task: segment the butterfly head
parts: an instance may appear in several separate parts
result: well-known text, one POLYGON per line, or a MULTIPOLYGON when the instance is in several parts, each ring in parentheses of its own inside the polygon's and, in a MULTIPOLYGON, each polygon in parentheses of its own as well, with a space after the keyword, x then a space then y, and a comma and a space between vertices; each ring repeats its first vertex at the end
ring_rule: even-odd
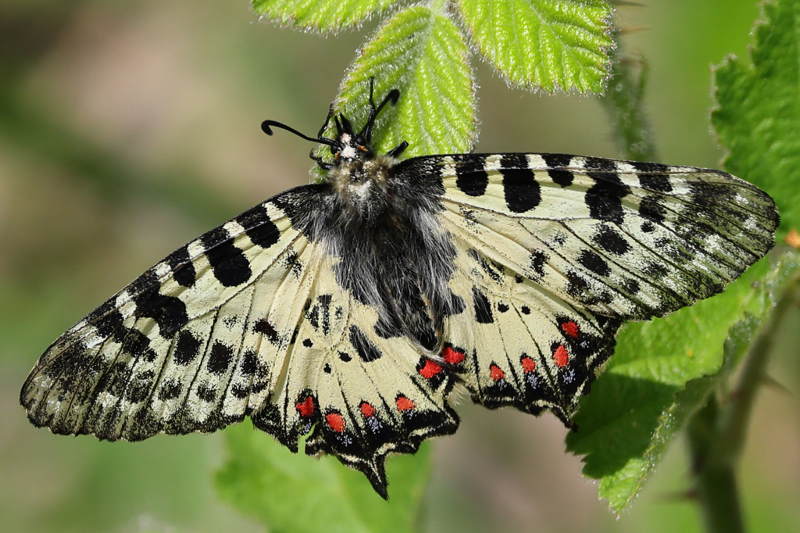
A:
MULTIPOLYGON (((277 121, 269 120, 264 121, 261 126, 265 133, 272 136, 272 127, 277 127, 288 131, 306 140, 323 144, 328 146, 333 156, 333 162, 326 161, 312 150, 310 156, 323 170, 328 171, 341 168, 353 169, 353 177, 357 177, 366 162, 379 158, 371 147, 373 129, 378 115, 389 102, 393 105, 397 103, 400 93, 397 89, 391 90, 377 106, 373 98, 374 80, 370 79, 369 101, 370 111, 366 122, 360 131, 356 131, 351 121, 342 114, 334 114, 331 106, 324 123, 316 137, 307 136, 292 128, 277 121), (336 136, 332 138, 323 136, 329 125, 332 119, 336 130, 336 136)), ((400 145, 389 151, 386 156, 393 158, 399 156, 408 145, 404 140, 400 145)))

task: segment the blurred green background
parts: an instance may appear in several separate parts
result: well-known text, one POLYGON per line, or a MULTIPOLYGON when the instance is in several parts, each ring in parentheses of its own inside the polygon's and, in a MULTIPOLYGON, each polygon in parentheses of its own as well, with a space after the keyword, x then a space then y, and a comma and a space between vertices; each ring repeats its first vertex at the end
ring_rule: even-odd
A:
MULTIPOLYGON (((180 244, 284 188, 308 182, 308 145, 288 135, 264 136, 258 126, 264 118, 280 119, 304 131, 315 132, 358 45, 376 24, 336 37, 305 34, 258 22, 245 2, 173 1, 5 0, 0 7, 0 334, 0 530, 28 532, 165 532, 258 531, 262 528, 217 499, 211 476, 225 458, 221 435, 154 438, 141 443, 100 443, 89 437, 57 437, 29 425, 17 400, 19 388, 37 357, 55 337, 109 295, 180 244)), ((580 475, 580 460, 563 452, 564 427, 552 416, 536 419, 510 410, 486 411, 464 404, 458 408, 463 420, 459 434, 433 442, 434 471, 423 523, 434 532, 527 531, 700 531, 698 512, 686 497, 688 467, 682 442, 677 442, 641 498, 617 520, 597 498, 594 483, 580 475)), ((729 53, 744 54, 758 9, 752 0, 653 0, 643 7, 620 7, 616 20, 622 29, 641 29, 622 37, 627 57, 645 56, 650 67, 647 104, 662 161, 716 167, 722 156, 709 130, 710 66, 729 53)), ((800 322, 796 314, 784 327, 769 373, 791 392, 767 386, 759 396, 740 473, 746 518, 753 531, 798 531, 800 527, 800 424, 798 414, 800 322)), ((593 98, 541 96, 507 88, 485 64, 475 64, 479 79, 480 150, 573 152, 613 157, 618 155, 602 106, 593 98)))

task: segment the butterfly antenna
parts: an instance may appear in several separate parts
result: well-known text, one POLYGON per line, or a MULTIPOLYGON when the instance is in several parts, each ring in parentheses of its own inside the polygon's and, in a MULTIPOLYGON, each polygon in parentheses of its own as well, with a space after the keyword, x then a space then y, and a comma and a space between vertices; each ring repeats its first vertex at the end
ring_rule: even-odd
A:
POLYGON ((316 142, 327 145, 333 148, 338 148, 339 144, 337 141, 320 136, 316 138, 308 136, 291 127, 279 122, 271 120, 266 120, 262 122, 261 127, 262 131, 268 135, 273 135, 272 127, 283 129, 305 140, 316 142))
POLYGON ((372 131, 375 122, 382 109, 389 103, 396 105, 400 95, 400 91, 397 89, 392 89, 381 102, 379 105, 375 106, 373 96, 374 78, 370 78, 370 95, 369 97, 371 110, 370 115, 364 127, 359 135, 364 138, 368 143, 371 139, 372 131))

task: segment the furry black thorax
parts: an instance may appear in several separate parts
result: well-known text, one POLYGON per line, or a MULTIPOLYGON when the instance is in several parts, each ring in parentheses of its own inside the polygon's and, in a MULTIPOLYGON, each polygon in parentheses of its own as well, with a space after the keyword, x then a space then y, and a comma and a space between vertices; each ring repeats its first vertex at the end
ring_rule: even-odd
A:
POLYGON ((400 92, 393 90, 376 106, 370 95, 371 113, 364 127, 358 133, 344 116, 329 114, 318 138, 310 138, 280 123, 267 120, 261 127, 271 135, 270 125, 280 127, 309 140, 320 142, 330 147, 333 162, 311 155, 325 173, 323 183, 299 187, 281 196, 278 203, 291 219, 293 226, 301 231, 311 242, 320 243, 328 255, 339 259, 332 267, 339 285, 351 293, 356 300, 377 310, 379 318, 374 331, 383 338, 407 336, 432 353, 439 349, 443 317, 463 310, 463 302, 452 294, 448 286, 454 267, 455 250, 450 236, 440 225, 436 216, 442 209, 439 199, 444 192, 440 181, 432 179, 423 180, 402 170, 408 167, 396 159, 408 144, 404 142, 384 155, 377 155, 371 145, 372 128, 377 115, 386 104, 396 102, 400 92), (332 117, 337 131, 336 138, 320 137, 332 117))

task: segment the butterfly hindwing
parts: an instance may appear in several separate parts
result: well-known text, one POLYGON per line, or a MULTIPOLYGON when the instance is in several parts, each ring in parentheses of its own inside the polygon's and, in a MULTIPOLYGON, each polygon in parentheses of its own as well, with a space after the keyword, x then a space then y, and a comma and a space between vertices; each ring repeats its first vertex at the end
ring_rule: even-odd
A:
POLYGON ((379 318, 374 309, 357 301, 336 283, 333 266, 336 260, 321 253, 321 265, 315 269, 318 275, 309 291, 296 291, 294 301, 305 302, 292 347, 283 364, 284 370, 264 408, 253 416, 255 425, 273 434, 292 449, 297 450, 297 436, 312 431, 305 445, 306 454, 332 453, 344 463, 364 472, 381 495, 386 496, 386 482, 383 464, 386 455, 391 452, 412 453, 428 437, 455 432, 458 422, 457 416, 444 402, 451 382, 443 368, 427 361, 417 346, 404 336, 386 338, 375 333, 379 318))
POLYGON ((605 318, 571 305, 531 281, 488 259, 476 249, 461 250, 457 259, 458 268, 451 284, 454 293, 464 298, 467 303, 464 314, 451 317, 447 320, 446 334, 448 341, 441 355, 467 386, 476 402, 491 408, 510 405, 535 415, 548 408, 567 424, 581 395, 587 393, 598 368, 613 352, 614 335, 620 324, 619 320, 605 318))

